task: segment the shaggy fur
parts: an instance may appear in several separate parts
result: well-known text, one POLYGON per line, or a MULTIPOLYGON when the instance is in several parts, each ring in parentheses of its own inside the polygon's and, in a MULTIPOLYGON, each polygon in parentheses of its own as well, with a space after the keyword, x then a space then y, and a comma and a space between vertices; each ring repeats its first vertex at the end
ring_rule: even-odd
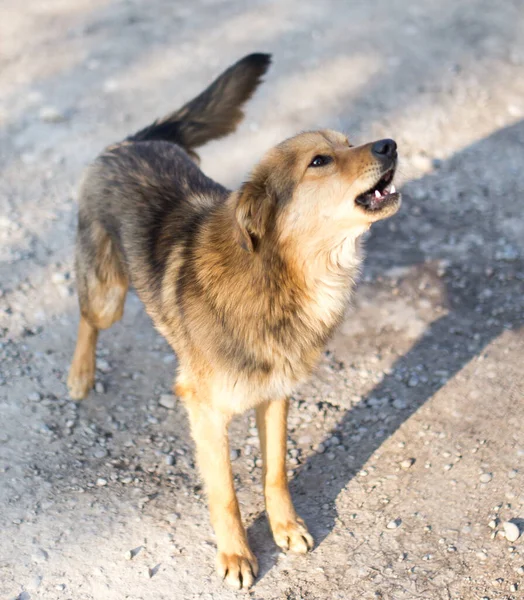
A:
POLYGON ((93 385, 95 374, 95 350, 98 332, 121 318, 128 286, 133 285, 158 330, 164 335, 178 355, 178 369, 175 390, 187 406, 199 464, 206 486, 218 547, 217 572, 236 588, 251 586, 257 574, 257 562, 248 545, 235 494, 229 456, 227 429, 232 416, 255 406, 264 462, 264 484, 267 512, 276 543, 284 549, 305 553, 314 543, 303 521, 295 513, 288 489, 285 464, 288 399, 294 388, 311 373, 329 336, 342 319, 360 263, 360 238, 373 222, 395 213, 400 204, 400 194, 388 192, 396 164, 396 146, 390 139, 353 148, 344 135, 333 131, 306 132, 287 140, 268 152, 239 189, 232 192, 206 177, 197 165, 196 147, 232 132, 242 117, 241 106, 251 96, 271 62, 267 54, 251 54, 231 67, 200 95, 178 111, 109 148, 88 167, 81 186, 76 254, 76 267, 81 315, 77 344, 68 380, 71 398, 85 398, 93 385))

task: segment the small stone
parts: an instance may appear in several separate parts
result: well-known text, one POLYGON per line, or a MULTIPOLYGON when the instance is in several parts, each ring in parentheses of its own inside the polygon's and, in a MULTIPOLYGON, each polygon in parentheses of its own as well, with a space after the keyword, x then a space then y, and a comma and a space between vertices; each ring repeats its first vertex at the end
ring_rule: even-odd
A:
POLYGON ((237 460, 240 456, 240 450, 238 449, 232 449, 230 452, 230 460, 233 461, 237 460))
POLYGON ((392 404, 395 409, 400 410, 407 408, 407 403, 405 400, 399 399, 395 399, 392 404))
POLYGON ((167 466, 172 466, 175 464, 176 460, 174 456, 170 454, 165 457, 165 462, 167 466))
POLYGON ((108 362, 104 359, 98 359, 96 365, 97 369, 102 372, 106 373, 111 371, 111 368, 108 362))
POLYGON ((510 590, 512 592, 516 592, 518 589, 518 584, 514 583, 512 585, 511 583, 510 590))
POLYGON ((401 468, 405 470, 409 469, 416 461, 416 459, 414 458, 407 458, 409 459, 404 459, 400 464, 401 468))
POLYGON ((488 527, 492 529, 495 529, 497 526, 497 521, 495 518, 488 523, 488 527))
POLYGON ((415 374, 413 374, 409 379, 407 383, 408 387, 416 387, 419 383, 419 377, 415 374))
POLYGON ((107 479, 101 477, 96 480, 96 485, 100 487, 106 486, 108 483, 107 479))
POLYGON ((42 397, 40 393, 35 391, 34 392, 30 392, 27 396, 27 399, 32 402, 36 402, 40 401, 42 397))
POLYGON ((427 554, 422 557, 423 560, 428 561, 432 559, 433 557, 433 555, 431 554, 427 554))
POLYGON ((451 553, 453 553, 457 551, 457 549, 454 545, 450 545, 447 547, 447 551, 451 553))
POLYGON ((509 470, 508 477, 509 479, 513 479, 517 477, 518 473, 518 470, 514 469, 510 471, 509 470))
POLYGON ((59 591, 64 591, 66 588, 65 584, 57 584, 56 586, 55 584, 55 589, 59 591))
POLYGON ((176 399, 174 395, 172 394, 162 394, 161 396, 160 394, 159 402, 158 400, 159 405, 167 409, 174 409, 176 405, 176 399))
POLYGON ((32 557, 35 562, 41 563, 47 561, 49 557, 48 553, 44 550, 40 548, 33 553, 32 557))
POLYGON ((51 106, 45 106, 40 109, 39 114, 40 119, 44 122, 49 123, 58 123, 62 122, 66 120, 65 116, 57 109, 51 106))
POLYGON ((324 453, 326 448, 324 444, 323 443, 319 443, 316 447, 317 454, 318 453, 320 454, 324 453))
POLYGON ((124 556, 126 560, 132 560, 133 556, 133 552, 130 550, 129 550, 125 552, 124 556))
POLYGON ((486 552, 484 551, 480 551, 476 553, 477 558, 482 561, 483 561, 487 560, 488 556, 486 552))
POLYGON ((357 474, 361 477, 367 477, 369 473, 368 472, 367 470, 363 469, 357 474))
POLYGON ((520 575, 524 575, 524 565, 520 566, 515 569, 518 574, 520 575))
POLYGON ((503 522, 503 527, 506 538, 508 541, 513 542, 517 541, 521 534, 519 527, 515 522, 511 521, 503 522))
POLYGON ((96 450, 93 453, 94 458, 98 458, 98 459, 107 457, 108 455, 108 451, 104 448, 100 448, 96 450))
POLYGON ((445 465, 444 465, 443 469, 446 471, 448 471, 452 469, 453 468, 453 464, 449 463, 445 465))
POLYGON ((169 513, 171 514, 167 515, 167 521, 171 524, 173 524, 177 522, 180 518, 180 514, 176 513, 169 513))
POLYGON ((479 479, 481 483, 485 483, 484 484, 488 483, 492 480, 493 476, 491 473, 487 473, 487 472, 481 474, 479 479))
POLYGON ((64 283, 66 280, 66 276, 62 273, 58 272, 54 272, 51 277, 51 281, 56 284, 64 283))
POLYGON ((396 529, 402 524, 402 520, 399 518, 397 518, 387 523, 386 527, 391 530, 396 529))
POLYGON ((102 382, 98 381, 95 385, 95 391, 100 394, 104 394, 105 392, 105 388, 102 382))

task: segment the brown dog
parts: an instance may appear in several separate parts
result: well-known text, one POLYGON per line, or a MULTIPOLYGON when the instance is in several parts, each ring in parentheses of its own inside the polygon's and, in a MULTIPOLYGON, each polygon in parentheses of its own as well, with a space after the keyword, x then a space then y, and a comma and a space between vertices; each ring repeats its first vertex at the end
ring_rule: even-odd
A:
POLYGON ((286 474, 286 422, 289 394, 311 373, 329 336, 342 318, 361 260, 359 239, 372 223, 397 212, 401 196, 390 187, 397 161, 396 143, 388 139, 353 148, 343 134, 332 131, 306 132, 285 141, 269 151, 240 188, 232 193, 205 176, 196 165, 194 148, 233 131, 242 117, 241 106, 252 94, 269 65, 269 55, 253 54, 236 63, 187 106, 103 152, 87 170, 81 187, 76 258, 76 266, 81 316, 76 349, 68 380, 71 398, 84 398, 94 384, 96 335, 121 318, 128 285, 133 285, 155 325, 176 351, 179 363, 175 391, 186 404, 197 449, 198 462, 205 482, 218 546, 217 572, 236 588, 251 586, 257 573, 257 562, 248 545, 235 493, 228 446, 228 424, 232 416, 255 407, 264 463, 263 477, 267 512, 275 541, 282 549, 305 553, 313 547, 313 539, 292 505, 286 474))

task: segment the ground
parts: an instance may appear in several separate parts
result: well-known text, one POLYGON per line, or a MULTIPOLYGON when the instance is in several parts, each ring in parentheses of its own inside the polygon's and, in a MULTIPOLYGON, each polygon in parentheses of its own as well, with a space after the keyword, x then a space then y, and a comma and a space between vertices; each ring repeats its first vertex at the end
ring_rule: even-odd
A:
POLYGON ((275 62, 237 134, 208 146, 202 153, 203 170, 226 185, 236 186, 267 147, 300 130, 328 126, 346 131, 355 142, 393 136, 399 144, 404 205, 398 215, 371 232, 363 276, 347 319, 329 346, 315 375, 293 396, 289 440, 289 463, 297 507, 317 541, 309 556, 282 555, 270 538, 261 496, 259 451, 252 414, 233 423, 231 441, 241 507, 262 572, 250 595, 254 599, 516 600, 524 597, 524 534, 514 543, 504 537, 504 521, 524 519, 524 42, 524 10, 520 1, 378 0, 371 2, 241 1, 103 0, 3 1, 0 37, 0 597, 11 600, 230 599, 237 597, 214 576, 214 542, 183 407, 169 394, 176 360, 131 293, 123 321, 101 336, 96 390, 81 404, 69 401, 64 383, 74 344, 78 316, 72 260, 76 213, 75 192, 83 167, 103 148, 182 104, 233 61, 252 51, 272 51, 275 62))

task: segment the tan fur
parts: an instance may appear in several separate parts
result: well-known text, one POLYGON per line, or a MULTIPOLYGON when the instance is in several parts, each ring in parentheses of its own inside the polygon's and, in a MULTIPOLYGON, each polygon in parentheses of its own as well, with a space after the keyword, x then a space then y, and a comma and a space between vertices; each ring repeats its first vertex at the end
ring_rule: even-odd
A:
MULTIPOLYGON (((352 148, 343 134, 331 131, 301 133, 269 151, 239 190, 230 192, 204 177, 186 153, 173 144, 157 141, 131 141, 111 147, 90 167, 81 189, 77 267, 81 315, 78 340, 68 381, 71 397, 85 398, 94 381, 97 332, 121 318, 125 296, 131 282, 158 330, 165 336, 177 354, 179 364, 174 391, 186 404, 197 449, 197 461, 206 485, 212 522, 217 538, 217 572, 236 588, 251 586, 258 572, 257 562, 248 545, 235 493, 229 456, 228 425, 233 416, 255 407, 264 465, 264 491, 268 516, 275 541, 285 551, 306 552, 314 546, 312 537, 293 507, 286 476, 286 425, 289 394, 311 373, 329 336, 341 320, 361 263, 360 238, 373 222, 395 213, 400 204, 400 196, 393 194, 373 211, 356 200, 395 168, 396 156, 388 161, 373 153, 371 144, 352 148), (319 169, 311 165, 316 155, 329 156, 329 163, 319 169)), ((221 108, 211 86, 199 101, 203 115, 221 108)), ((180 123, 170 118, 188 139, 211 139, 214 134, 180 123)), ((260 66, 249 82, 243 65, 242 99, 259 80, 260 66)), ((227 87, 217 85, 234 97, 234 67, 227 72, 227 87)), ((158 134, 155 124, 134 136, 139 140, 158 134)), ((235 125, 240 115, 232 101, 225 112, 235 125)), ((215 132, 217 137, 234 126, 221 121, 215 132)))

